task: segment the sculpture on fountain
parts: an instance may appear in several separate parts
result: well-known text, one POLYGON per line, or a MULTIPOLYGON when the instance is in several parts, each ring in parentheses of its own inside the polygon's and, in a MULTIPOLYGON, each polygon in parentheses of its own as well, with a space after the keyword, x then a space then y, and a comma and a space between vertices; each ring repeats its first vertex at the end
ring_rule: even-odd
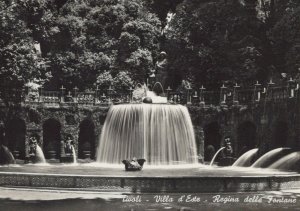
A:
POLYGON ((226 136, 224 140, 224 144, 225 144, 223 151, 223 155, 221 159, 220 160, 219 165, 222 166, 228 166, 232 165, 234 161, 233 154, 233 148, 232 148, 230 136, 226 136))
POLYGON ((123 160, 122 162, 125 166, 125 170, 128 171, 138 171, 142 170, 144 162, 147 160, 143 159, 138 159, 135 157, 134 156, 132 160, 123 160))
POLYGON ((162 94, 161 93, 161 89, 155 90, 154 87, 155 83, 159 82, 162 86, 164 89, 167 77, 167 73, 166 69, 168 64, 167 56, 166 52, 162 51, 159 56, 158 59, 155 64, 155 68, 151 70, 150 71, 149 75, 148 88, 153 89, 152 91, 153 91, 158 95, 162 94))
POLYGON ((38 145, 38 139, 36 135, 34 135, 29 138, 29 148, 27 160, 28 163, 38 163, 43 162, 45 161, 44 154, 43 156, 40 148, 38 145))
POLYGON ((71 140, 71 136, 69 136, 68 136, 66 141, 65 139, 64 145, 64 149, 66 154, 68 155, 72 154, 72 146, 74 143, 72 139, 71 140))
POLYGON ((75 162, 76 158, 75 157, 74 142, 71 135, 67 135, 67 136, 65 140, 61 142, 61 155, 60 160, 61 162, 65 162, 69 163, 71 162, 75 162))

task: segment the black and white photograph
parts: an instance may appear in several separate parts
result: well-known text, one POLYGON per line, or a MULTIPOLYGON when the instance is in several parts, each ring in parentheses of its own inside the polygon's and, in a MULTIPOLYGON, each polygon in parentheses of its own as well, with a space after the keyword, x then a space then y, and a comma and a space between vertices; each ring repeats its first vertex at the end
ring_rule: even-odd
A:
POLYGON ((300 0, 0 0, 0 210, 15 211, 154 211, 166 210, 177 211, 265 211, 300 210, 300 0))

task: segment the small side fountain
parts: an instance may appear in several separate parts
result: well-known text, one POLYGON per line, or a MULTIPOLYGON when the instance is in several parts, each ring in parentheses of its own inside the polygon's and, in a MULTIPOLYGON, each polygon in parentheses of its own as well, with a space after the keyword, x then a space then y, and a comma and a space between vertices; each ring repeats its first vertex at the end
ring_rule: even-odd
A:
POLYGON ((218 155, 220 154, 222 155, 221 158, 219 161, 218 165, 221 166, 229 166, 233 163, 234 159, 232 155, 233 155, 233 150, 231 144, 230 137, 228 136, 224 138, 225 146, 220 148, 215 154, 212 159, 210 163, 210 166, 214 166, 213 165, 218 155), (222 154, 221 153, 222 151, 222 154))
POLYGON ((68 135, 66 139, 66 140, 61 142, 61 151, 60 162, 67 163, 77 163, 76 154, 76 153, 73 140, 71 135, 68 135))
POLYGON ((75 149, 73 144, 71 147, 72 148, 72 152, 73 162, 75 165, 77 162, 75 149))
POLYGON ((252 162, 258 151, 258 148, 253 148, 255 149, 252 149, 246 152, 242 155, 234 162, 232 166, 239 167, 247 167, 251 166, 252 162))
POLYGON ((222 152, 223 152, 223 155, 221 159, 220 160, 218 165, 221 166, 228 166, 232 165, 233 161, 234 163, 233 153, 233 149, 231 143, 230 138, 231 137, 227 136, 224 141, 225 143, 225 147, 222 152))
POLYGON ((40 146, 37 144, 36 147, 36 163, 46 163, 46 160, 43 152, 40 146))
POLYGON ((283 171, 291 171, 300 172, 300 152, 293 152, 283 157, 268 167, 270 169, 275 169, 283 171))
POLYGON ((210 166, 214 166, 213 165, 215 161, 215 160, 221 151, 225 149, 225 147, 221 147, 215 154, 212 159, 210 163, 210 166))
POLYGON ((272 150, 268 152, 258 159, 251 167, 256 168, 265 168, 269 166, 284 156, 291 153, 291 149, 289 148, 279 148, 272 150))
POLYGON ((35 136, 31 136, 29 140, 29 153, 28 162, 31 163, 46 163, 46 160, 43 152, 41 148, 38 144, 37 142, 37 138, 35 136))
POLYGON ((0 147, 0 165, 4 165, 15 164, 16 162, 14 157, 10 150, 6 146, 1 144, 0 147))

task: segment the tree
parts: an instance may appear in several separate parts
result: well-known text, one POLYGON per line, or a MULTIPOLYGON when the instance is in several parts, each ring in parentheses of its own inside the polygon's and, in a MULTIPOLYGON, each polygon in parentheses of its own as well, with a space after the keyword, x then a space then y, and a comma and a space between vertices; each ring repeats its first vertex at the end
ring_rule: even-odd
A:
MULTIPOLYGON (((289 1, 289 4, 284 5, 284 12, 280 13, 280 15, 273 14, 277 20, 270 28, 268 32, 268 37, 270 41, 273 54, 273 59, 276 76, 283 72, 287 73, 291 76, 295 76, 297 73, 300 66, 300 59, 299 55, 300 51, 300 35, 297 29, 300 23, 300 2, 293 1, 289 1)), ((272 10, 278 11, 274 9, 272 10)))
POLYGON ((97 77, 107 71, 114 77, 120 72, 128 72, 135 83, 145 81, 146 72, 153 68, 153 63, 159 51, 159 40, 161 29, 161 23, 154 13, 150 13, 145 3, 137 0, 133 1, 126 0, 122 1, 110 0, 103 0, 99 1, 89 0, 87 1, 69 1, 58 10, 58 13, 54 12, 48 15, 49 8, 37 24, 42 25, 42 32, 37 39, 41 40, 44 57, 50 60, 51 69, 53 77, 51 81, 47 84, 48 88, 56 89, 60 86, 63 85, 70 89, 75 86, 82 90, 93 88, 97 81, 97 77))
MULTIPOLYGON (((11 3, 9 1, 0 3, 0 22, 1 26, 0 37, 0 82, 2 87, 1 90, 5 90, 22 89, 25 83, 35 79, 38 80, 47 80, 50 76, 47 71, 47 61, 38 55, 34 46, 34 41, 32 37, 32 31, 27 26, 26 22, 20 18, 21 13, 20 8, 22 6, 21 2, 16 1, 11 3)), ((16 99, 14 99, 12 94, 4 95, 5 92, 2 92, 2 97, 7 102, 11 100, 17 100, 20 96, 17 94, 16 99)))
POLYGON ((260 75, 264 75, 263 70, 266 65, 262 58, 264 53, 262 44, 265 37, 262 31, 263 24, 257 19, 256 14, 253 9, 248 7, 235 0, 225 1, 204 1, 184 1, 177 6, 176 14, 174 18, 170 23, 170 27, 166 32, 166 50, 170 58, 169 75, 179 82, 182 79, 186 79, 191 80, 194 86, 204 85, 210 88, 219 88, 221 84, 228 80, 232 80, 245 83, 253 81, 260 75))

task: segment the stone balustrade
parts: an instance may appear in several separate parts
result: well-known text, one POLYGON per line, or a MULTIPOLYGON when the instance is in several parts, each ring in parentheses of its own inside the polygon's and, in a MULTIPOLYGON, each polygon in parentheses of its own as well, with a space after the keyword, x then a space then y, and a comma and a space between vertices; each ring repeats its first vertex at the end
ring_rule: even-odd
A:
MULTIPOLYGON (((276 102, 281 102, 293 99, 297 99, 299 94, 299 84, 296 84, 294 80, 290 79, 285 85, 277 86, 271 81, 264 87, 257 82, 250 88, 242 88, 237 84, 231 87, 223 85, 216 91, 207 90, 203 86, 199 88, 188 88, 178 91, 174 91, 169 87, 165 89, 163 95, 167 97, 170 104, 180 104, 198 106, 224 106, 257 104, 262 102, 265 103, 269 101, 276 102)), ((14 102, 20 102, 26 104, 44 104, 48 106, 75 105, 89 106, 114 104, 135 103, 140 103, 132 101, 134 88, 128 89, 124 89, 121 91, 117 91, 110 87, 105 90, 97 89, 93 91, 85 92, 79 92, 77 87, 71 90, 67 90, 62 86, 59 91, 49 91, 42 88, 35 90, 28 89, 26 90, 1 90, 1 99, 7 99, 14 98, 14 102)))

